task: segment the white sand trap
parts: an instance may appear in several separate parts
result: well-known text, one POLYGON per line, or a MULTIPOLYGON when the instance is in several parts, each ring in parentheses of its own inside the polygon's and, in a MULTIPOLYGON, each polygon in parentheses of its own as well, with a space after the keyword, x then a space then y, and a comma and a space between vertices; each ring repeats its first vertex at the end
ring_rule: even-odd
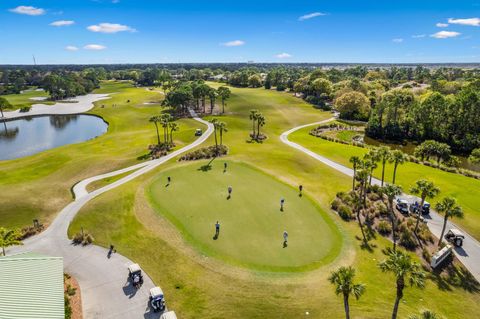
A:
POLYGON ((10 119, 29 116, 44 115, 52 115, 73 114, 77 114, 86 112, 90 110, 94 107, 94 102, 110 98, 108 94, 89 94, 80 96, 68 99, 65 101, 73 101, 69 103, 64 103, 60 102, 53 105, 37 104, 33 104, 30 111, 23 113, 18 110, 8 112, 4 112, 4 118, 10 119))
POLYGON ((49 97, 32 97, 28 99, 31 99, 29 100, 38 101, 43 101, 47 99, 49 97))

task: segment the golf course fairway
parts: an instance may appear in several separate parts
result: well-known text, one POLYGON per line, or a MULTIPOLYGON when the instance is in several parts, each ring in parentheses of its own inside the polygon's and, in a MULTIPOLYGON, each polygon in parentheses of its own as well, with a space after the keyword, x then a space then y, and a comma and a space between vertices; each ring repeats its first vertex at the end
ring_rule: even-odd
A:
POLYGON ((233 264, 258 270, 281 271, 291 271, 308 270, 330 262, 339 254, 342 244, 342 238, 332 220, 306 196, 300 196, 297 190, 245 164, 236 162, 226 162, 228 166, 224 171, 224 161, 215 161, 208 167, 204 161, 186 165, 163 172, 154 179, 148 188, 148 197, 156 212, 165 216, 179 229, 184 237, 203 254, 221 259, 233 264), (214 238, 216 220, 221 224, 219 238, 214 238), (283 245, 283 231, 288 231, 288 245, 283 245), (283 197, 285 201, 284 211, 280 211, 280 201, 283 197), (233 188, 232 197, 228 198, 228 186, 233 188), (172 182, 167 186, 167 176, 171 176, 172 182))

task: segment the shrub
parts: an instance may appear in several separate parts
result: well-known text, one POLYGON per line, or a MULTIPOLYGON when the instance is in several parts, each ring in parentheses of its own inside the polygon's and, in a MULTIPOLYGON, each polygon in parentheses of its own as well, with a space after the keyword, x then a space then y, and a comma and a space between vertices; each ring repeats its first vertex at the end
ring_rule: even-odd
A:
POLYGON ((351 210, 350 207, 349 207, 345 205, 340 205, 338 208, 338 213, 340 217, 344 220, 348 221, 352 219, 353 215, 351 210))
POLYGON ((383 235, 387 235, 391 233, 392 231, 392 226, 386 221, 380 221, 377 228, 379 233, 383 235))
POLYGON ((75 234, 72 240, 74 244, 78 245, 80 244, 84 246, 91 244, 94 240, 93 236, 90 233, 86 232, 80 232, 75 234))
POLYGON ((31 107, 32 106, 22 106, 19 111, 22 113, 25 113, 30 111, 31 107))
POLYGON ((341 203, 340 199, 336 198, 332 201, 331 206, 331 207, 333 210, 337 210, 338 208, 341 204, 341 203))
POLYGON ((375 202, 374 206, 376 210, 379 214, 383 216, 387 216, 389 214, 388 211, 387 207, 383 202, 379 201, 375 202))
POLYGON ((424 247, 422 250, 422 256, 424 259, 425 260, 429 263, 431 262, 431 255, 427 248, 424 247))
POLYGON ((408 249, 413 249, 415 248, 417 244, 412 231, 411 232, 408 228, 404 228, 401 232, 400 235, 400 239, 399 244, 408 249))
MULTIPOLYGON (((203 159, 209 159, 217 156, 217 153, 214 145, 206 147, 188 153, 184 155, 180 158, 180 161, 189 161, 203 159)), ((219 145, 218 148, 218 156, 222 156, 227 154, 228 152, 228 148, 224 145, 219 145)))

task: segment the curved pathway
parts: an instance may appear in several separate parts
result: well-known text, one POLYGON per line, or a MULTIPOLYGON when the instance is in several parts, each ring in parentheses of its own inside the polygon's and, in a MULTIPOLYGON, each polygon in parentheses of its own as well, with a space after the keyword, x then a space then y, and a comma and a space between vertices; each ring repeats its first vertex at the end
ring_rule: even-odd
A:
MULTIPOLYGON (((455 247, 454 250, 457 257, 476 279, 476 280, 480 282, 480 243, 474 238, 455 224, 448 220, 446 229, 455 228, 459 229, 464 233, 466 238, 463 247, 455 247)), ((350 168, 333 161, 310 150, 298 144, 288 140, 288 136, 294 132, 309 126, 325 124, 325 123, 336 119, 336 116, 325 120, 304 125, 293 128, 281 134, 280 138, 282 142, 306 154, 328 166, 348 176, 353 177, 353 169, 350 168)), ((443 224, 443 217, 431 209, 430 214, 426 216, 427 225, 432 233, 438 238, 440 236, 443 224)), ((420 200, 414 196, 408 195, 401 195, 412 203, 420 200)), ((379 179, 372 179, 372 183, 379 185, 382 183, 379 179)))
POLYGON ((81 288, 83 313, 85 319, 98 318, 132 319, 141 318, 159 318, 160 314, 151 312, 148 306, 148 299, 149 289, 155 285, 146 273, 144 276, 144 285, 137 291, 127 283, 127 266, 134 262, 119 254, 112 254, 111 258, 107 258, 108 249, 93 245, 82 247, 73 245, 66 235, 70 223, 81 208, 88 202, 97 196, 128 182, 135 178, 152 170, 173 158, 203 143, 213 133, 213 125, 197 117, 195 113, 191 112, 193 119, 208 126, 206 132, 199 138, 192 143, 159 159, 153 160, 108 173, 86 179, 76 184, 73 188, 75 200, 62 209, 50 226, 43 232, 24 241, 24 245, 13 247, 7 250, 8 254, 30 251, 42 253, 53 256, 63 256, 65 271, 76 278, 81 288), (136 171, 110 184, 89 193, 87 192, 86 187, 91 182, 124 173, 132 170, 136 171))

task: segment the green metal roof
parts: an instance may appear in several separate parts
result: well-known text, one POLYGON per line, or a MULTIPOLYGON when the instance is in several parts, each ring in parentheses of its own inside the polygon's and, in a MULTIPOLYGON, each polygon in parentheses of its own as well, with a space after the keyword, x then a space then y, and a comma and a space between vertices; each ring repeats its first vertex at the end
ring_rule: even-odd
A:
POLYGON ((50 257, 34 253, 24 253, 5 257, 0 257, 0 319, 51 319, 64 318, 63 258, 59 257, 50 257))

